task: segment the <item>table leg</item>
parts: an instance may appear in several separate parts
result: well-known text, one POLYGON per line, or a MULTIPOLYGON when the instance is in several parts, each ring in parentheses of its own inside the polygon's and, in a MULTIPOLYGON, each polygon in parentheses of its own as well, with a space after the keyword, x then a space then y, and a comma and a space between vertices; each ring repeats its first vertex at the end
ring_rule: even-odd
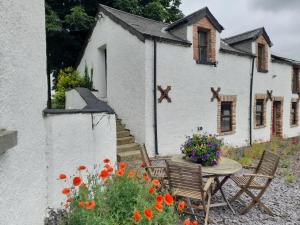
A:
POLYGON ((213 196, 214 195, 219 191, 220 191, 223 198, 227 204, 228 206, 234 214, 236 214, 235 210, 232 207, 230 203, 226 197, 224 193, 222 188, 223 186, 230 177, 231 176, 226 176, 220 181, 218 176, 216 176, 215 179, 215 181, 217 185, 213 192, 213 196))

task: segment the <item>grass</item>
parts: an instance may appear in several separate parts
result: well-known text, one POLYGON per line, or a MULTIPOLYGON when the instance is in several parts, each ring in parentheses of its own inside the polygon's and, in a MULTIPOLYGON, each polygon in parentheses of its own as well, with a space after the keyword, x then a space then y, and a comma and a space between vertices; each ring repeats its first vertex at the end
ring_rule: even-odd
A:
POLYGON ((268 150, 277 154, 280 155, 280 164, 279 162, 280 175, 282 175, 287 183, 292 183, 296 180, 294 174, 292 170, 292 160, 294 159, 299 160, 300 156, 295 156, 295 152, 300 149, 300 139, 289 140, 285 140, 278 138, 273 138, 270 142, 262 143, 255 143, 250 147, 246 147, 242 149, 236 149, 228 147, 229 146, 224 147, 223 155, 230 158, 240 162, 243 165, 255 165, 259 160, 264 150, 268 150))

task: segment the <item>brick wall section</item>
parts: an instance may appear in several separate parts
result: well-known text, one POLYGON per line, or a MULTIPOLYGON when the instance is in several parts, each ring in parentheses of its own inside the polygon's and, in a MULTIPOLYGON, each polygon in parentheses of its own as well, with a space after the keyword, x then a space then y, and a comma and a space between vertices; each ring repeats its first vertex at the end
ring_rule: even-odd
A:
POLYGON ((206 29, 209 30, 209 42, 210 40, 209 47, 209 53, 208 57, 210 60, 210 62, 216 62, 216 30, 214 27, 206 17, 205 17, 193 24, 193 58, 196 62, 197 61, 199 60, 198 45, 198 30, 202 28, 202 29, 206 29))
POLYGON ((235 95, 220 95, 220 101, 218 101, 217 116, 217 134, 221 136, 226 135, 234 134, 236 130, 236 108, 237 96, 235 95), (223 102, 232 102, 232 106, 231 110, 232 112, 232 119, 231 117, 232 125, 232 131, 226 132, 221 132, 221 103, 223 102))
POLYGON ((266 101, 267 95, 265 94, 256 94, 255 96, 255 100, 253 106, 253 117, 254 129, 257 129, 266 127, 266 101), (261 126, 257 126, 256 115, 256 101, 258 100, 264 100, 263 103, 263 125, 261 126))
MULTIPOLYGON (((264 48, 265 52, 264 53, 263 64, 262 69, 265 71, 269 70, 268 69, 268 63, 269 59, 268 57, 269 47, 267 42, 263 36, 262 34, 257 38, 256 43, 256 55, 258 55, 258 44, 261 44, 265 46, 264 48)), ((258 58, 256 58, 256 63, 257 69, 259 72, 258 63, 258 58)))
MULTIPOLYGON (((279 126, 278 130, 276 134, 276 136, 283 137, 282 125, 283 111, 283 105, 284 97, 279 96, 275 96, 273 97, 272 98, 272 103, 274 103, 274 101, 279 101, 281 102, 280 113, 281 115, 278 121, 278 126, 279 126)), ((271 131, 271 139, 273 135, 272 129, 273 125, 274 106, 272 104, 271 125, 270 127, 271 131)))
POLYGON ((290 112, 292 112, 292 103, 295 102, 297 103, 296 118, 296 124, 292 124, 292 113, 290 113, 290 127, 296 127, 300 124, 298 124, 299 118, 298 120, 299 112, 299 99, 297 98, 293 98, 291 99, 290 108, 290 112))

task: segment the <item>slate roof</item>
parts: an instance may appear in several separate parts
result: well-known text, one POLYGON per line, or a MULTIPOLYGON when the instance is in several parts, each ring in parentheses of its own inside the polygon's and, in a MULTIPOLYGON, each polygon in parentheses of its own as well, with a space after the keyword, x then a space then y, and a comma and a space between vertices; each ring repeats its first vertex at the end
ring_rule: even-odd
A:
POLYGON ((192 44, 188 40, 184 40, 174 35, 169 32, 165 31, 165 28, 170 24, 157 21, 139 16, 135 15, 122 11, 100 4, 99 6, 99 10, 108 16, 117 23, 119 24, 133 34, 143 41, 146 38, 151 38, 155 37, 162 41, 171 42, 189 46, 192 44))
POLYGON ((225 42, 231 45, 234 44, 235 44, 248 40, 255 40, 260 36, 258 35, 263 34, 264 38, 265 38, 269 45, 270 46, 272 46, 273 45, 267 33, 266 32, 264 27, 260 27, 262 28, 259 28, 249 31, 236 35, 229 37, 224 39, 225 42))
POLYGON ((295 60, 286 58, 284 57, 279 56, 272 54, 271 57, 273 61, 278 62, 287 63, 287 64, 295 66, 300 67, 300 61, 295 60))
POLYGON ((220 51, 238 55, 245 56, 255 57, 256 56, 252 54, 244 51, 239 50, 231 46, 223 40, 221 39, 220 47, 220 51))
POLYGON ((225 29, 223 28, 224 27, 220 24, 207 7, 205 7, 183 18, 178 20, 171 24, 165 29, 168 31, 169 31, 185 23, 186 23, 189 25, 194 23, 202 18, 207 17, 217 30, 220 32, 225 29))

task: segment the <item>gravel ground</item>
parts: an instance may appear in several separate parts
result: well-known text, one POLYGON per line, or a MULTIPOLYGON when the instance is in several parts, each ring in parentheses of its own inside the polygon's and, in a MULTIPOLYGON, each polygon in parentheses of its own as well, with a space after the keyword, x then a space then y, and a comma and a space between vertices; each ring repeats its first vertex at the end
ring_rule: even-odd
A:
MULTIPOLYGON (((227 207, 212 208, 210 212, 210 224, 239 225, 241 224, 246 225, 258 225, 262 224, 271 225, 300 225, 300 184, 299 180, 292 184, 287 184, 283 179, 279 177, 274 179, 270 186, 263 196, 262 201, 272 210, 275 215, 274 217, 270 216, 266 213, 256 206, 251 209, 246 215, 240 215, 239 210, 243 208, 243 204, 239 202, 231 203, 235 211, 236 209, 236 214, 234 215, 231 210, 227 207)), ((226 196, 231 197, 239 190, 236 186, 233 181, 228 181, 224 186, 224 191, 226 196)), ((241 200, 249 203, 250 199, 244 194, 241 200)), ((213 200, 217 201, 221 197, 218 193, 213 200)))

